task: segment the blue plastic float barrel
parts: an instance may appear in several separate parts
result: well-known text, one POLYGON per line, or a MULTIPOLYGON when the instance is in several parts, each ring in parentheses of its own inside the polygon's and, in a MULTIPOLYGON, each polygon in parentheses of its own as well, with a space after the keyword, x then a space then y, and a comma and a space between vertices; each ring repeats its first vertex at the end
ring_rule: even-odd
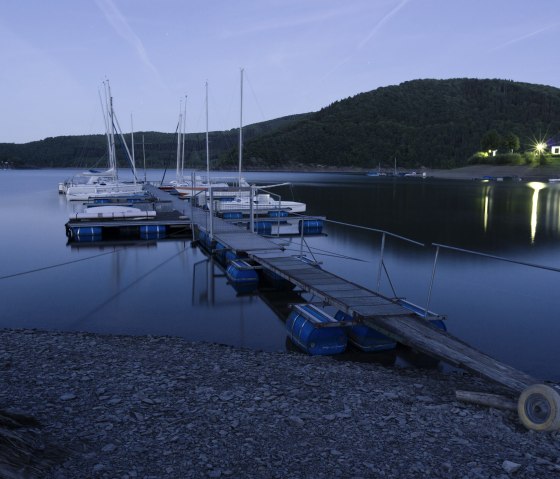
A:
MULTIPOLYGON (((255 221, 254 224, 254 232, 255 232, 260 235, 270 235, 272 231, 272 222, 268 221, 255 221)), ((250 228, 250 222, 247 227, 250 228)))
POLYGON ((229 249, 224 245, 222 243, 216 242, 214 251, 216 258, 221 264, 225 266, 229 264, 233 260, 239 259, 238 255, 233 251, 229 249))
POLYGON ((254 268, 250 264, 243 260, 239 259, 236 259, 230 262, 226 270, 226 276, 238 293, 249 293, 258 288, 258 275, 254 268))
POLYGON ((199 229, 198 235, 198 239, 201 246, 205 248, 208 251, 212 251, 213 247, 213 241, 210 237, 210 236, 205 230, 199 229))
POLYGON ((345 351, 347 344, 347 336, 343 326, 331 326, 338 321, 325 312, 310 304, 305 305, 294 305, 290 314, 286 322, 286 326, 290 339, 301 349, 311 355, 331 355, 341 353, 345 351))
POLYGON ((75 238, 87 237, 96 236, 102 236, 102 227, 72 227, 72 236, 75 238))
POLYGON ((242 219, 243 217, 243 213, 239 211, 238 212, 232 211, 228 211, 230 212, 225 212, 222 214, 222 218, 225 219, 242 219))
POLYGON ((276 218, 280 217, 285 218, 283 217, 288 217, 289 213, 287 211, 281 210, 271 210, 273 211, 268 211, 268 216, 271 217, 276 218))
POLYGON ((224 265, 226 264, 225 255, 226 251, 226 247, 222 244, 218 242, 216 242, 215 250, 214 251, 216 258, 220 263, 224 265))
MULTIPOLYGON (((385 335, 363 324, 359 324, 351 327, 348 332, 348 338, 351 343, 359 349, 366 352, 374 352, 390 350, 396 348, 396 342, 385 335)), ((339 321, 351 321, 352 317, 342 311, 338 311, 335 315, 335 319, 339 321)))
POLYGON ((167 230, 165 225, 141 225, 139 227, 140 237, 143 239, 156 239, 165 238, 167 230))
POLYGON ((314 234, 321 234, 323 226, 323 220, 317 219, 311 220, 300 220, 298 223, 298 231, 301 235, 303 228, 303 234, 309 235, 314 234))
POLYGON ((226 265, 230 263, 231 261, 239 259, 237 253, 229 249, 225 251, 225 263, 226 265))

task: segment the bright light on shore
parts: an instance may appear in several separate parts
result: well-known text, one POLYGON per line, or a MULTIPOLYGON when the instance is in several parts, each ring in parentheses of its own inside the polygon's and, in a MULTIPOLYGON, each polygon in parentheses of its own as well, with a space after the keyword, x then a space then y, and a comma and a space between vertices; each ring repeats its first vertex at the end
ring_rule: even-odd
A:
POLYGON ((534 145, 534 150, 536 154, 541 154, 546 150, 547 146, 547 144, 543 142, 539 142, 534 145))

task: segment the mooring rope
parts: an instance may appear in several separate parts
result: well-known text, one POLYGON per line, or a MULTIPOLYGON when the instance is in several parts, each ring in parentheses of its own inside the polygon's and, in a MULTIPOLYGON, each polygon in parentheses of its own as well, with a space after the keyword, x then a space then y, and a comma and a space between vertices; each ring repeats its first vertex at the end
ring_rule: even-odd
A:
POLYGON ((183 248, 178 252, 172 255, 142 275, 138 277, 133 281, 112 295, 89 312, 77 319, 74 324, 84 321, 113 301, 125 292, 160 268, 171 261, 184 252, 188 248, 183 248))
POLYGON ((102 253, 95 255, 66 262, 34 269, 26 271, 15 273, 3 276, 0 277, 0 280, 7 279, 28 274, 34 273, 67 265, 88 260, 97 258, 102 256, 116 253, 123 250, 124 248, 113 250, 113 251, 102 253))

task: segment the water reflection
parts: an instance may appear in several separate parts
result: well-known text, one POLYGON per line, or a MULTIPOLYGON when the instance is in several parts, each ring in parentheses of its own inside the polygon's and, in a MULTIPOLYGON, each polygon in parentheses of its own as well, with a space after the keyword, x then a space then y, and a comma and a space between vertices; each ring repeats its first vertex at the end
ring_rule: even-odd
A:
POLYGON ((546 187, 545 183, 537 182, 529 182, 528 186, 533 189, 533 192, 531 204, 531 214, 530 219, 531 237, 531 244, 534 244, 536 235, 538 219, 538 203, 539 195, 540 191, 546 187))
POLYGON ((492 186, 488 184, 485 184, 483 190, 483 224, 484 232, 486 233, 488 228, 488 224, 490 204, 490 195, 492 188, 492 186))
MULTIPOLYGON (((291 303, 314 300, 308 296, 270 299, 263 296, 239 296, 198 248, 189 248, 189 242, 160 241, 150 244, 74 244, 67 248, 64 225, 68 218, 68 204, 56 192, 56 185, 68 171, 0 171, 0 212, 4 247, 0 250, 0 277, 57 264, 67 265, 2 281, 0 291, 0 326, 89 331, 118 334, 169 334, 197 341, 207 341, 270 350, 285 349, 286 332, 283 324, 273 310, 291 303), (113 257, 108 253, 118 248, 124 250, 113 257)), ((560 268, 560 184, 527 188, 526 183, 485 183, 470 181, 377 179, 358 175, 319 174, 250 173, 247 180, 267 184, 293 181, 294 187, 282 190, 283 198, 306 202, 310 213, 347 223, 385 230, 426 243, 426 247, 410 245, 392 237, 386 240, 381 290, 424 306, 434 262, 434 242, 560 268)), ((558 339, 560 335, 558 274, 498 263, 486 259, 446 252, 439 258, 430 309, 448 316, 448 329, 454 335, 494 357, 538 377, 560 380, 558 339)), ((307 239, 325 269, 366 287, 376 289, 379 266, 381 234, 328 223, 325 236, 307 239)), ((298 238, 284 242, 288 254, 300 254, 298 238)), ((161 179, 161 171, 152 172, 153 179, 161 179)))

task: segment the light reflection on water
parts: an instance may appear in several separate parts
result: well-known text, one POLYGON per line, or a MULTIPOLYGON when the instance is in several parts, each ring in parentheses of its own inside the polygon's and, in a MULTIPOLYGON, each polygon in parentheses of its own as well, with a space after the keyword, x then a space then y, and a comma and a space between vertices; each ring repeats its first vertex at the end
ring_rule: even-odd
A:
MULTIPOLYGON (((73 206, 56 193, 57 183, 70 175, 64 170, 40 171, 0 171, 0 213, 3 237, 0 252, 0 276, 91 257, 93 258, 0 281, 0 299, 3 305, 0 326, 89 331, 106 333, 179 335, 190 340, 215 342, 267 350, 282 350, 287 347, 284 326, 270 306, 276 306, 272 298, 236 295, 220 270, 187 241, 165 241, 125 247, 109 245, 99 248, 66 245, 64 225, 73 206)), ((400 296, 425 306, 435 253, 434 242, 560 268, 560 185, 531 186, 526 183, 490 183, 431 180, 375 178, 346 174, 247 173, 250 182, 275 183, 292 180, 293 186, 280 189, 284 198, 307 202, 309 213, 324 215, 334 220, 386 230, 427 244, 423 248, 388 237, 383 258, 388 272, 381 277, 381 293, 400 296)), ((447 315, 450 332, 493 356, 539 377, 560 380, 558 340, 560 333, 558 286, 560 274, 445 250, 439 254, 430 309, 447 315)), ((377 286, 381 237, 378 233, 328 223, 326 236, 306 238, 326 269, 375 290, 377 286)), ((287 239, 287 249, 298 255, 301 246, 298 238, 287 239)), ((161 179, 161 171, 149 172, 147 178, 161 179)))

